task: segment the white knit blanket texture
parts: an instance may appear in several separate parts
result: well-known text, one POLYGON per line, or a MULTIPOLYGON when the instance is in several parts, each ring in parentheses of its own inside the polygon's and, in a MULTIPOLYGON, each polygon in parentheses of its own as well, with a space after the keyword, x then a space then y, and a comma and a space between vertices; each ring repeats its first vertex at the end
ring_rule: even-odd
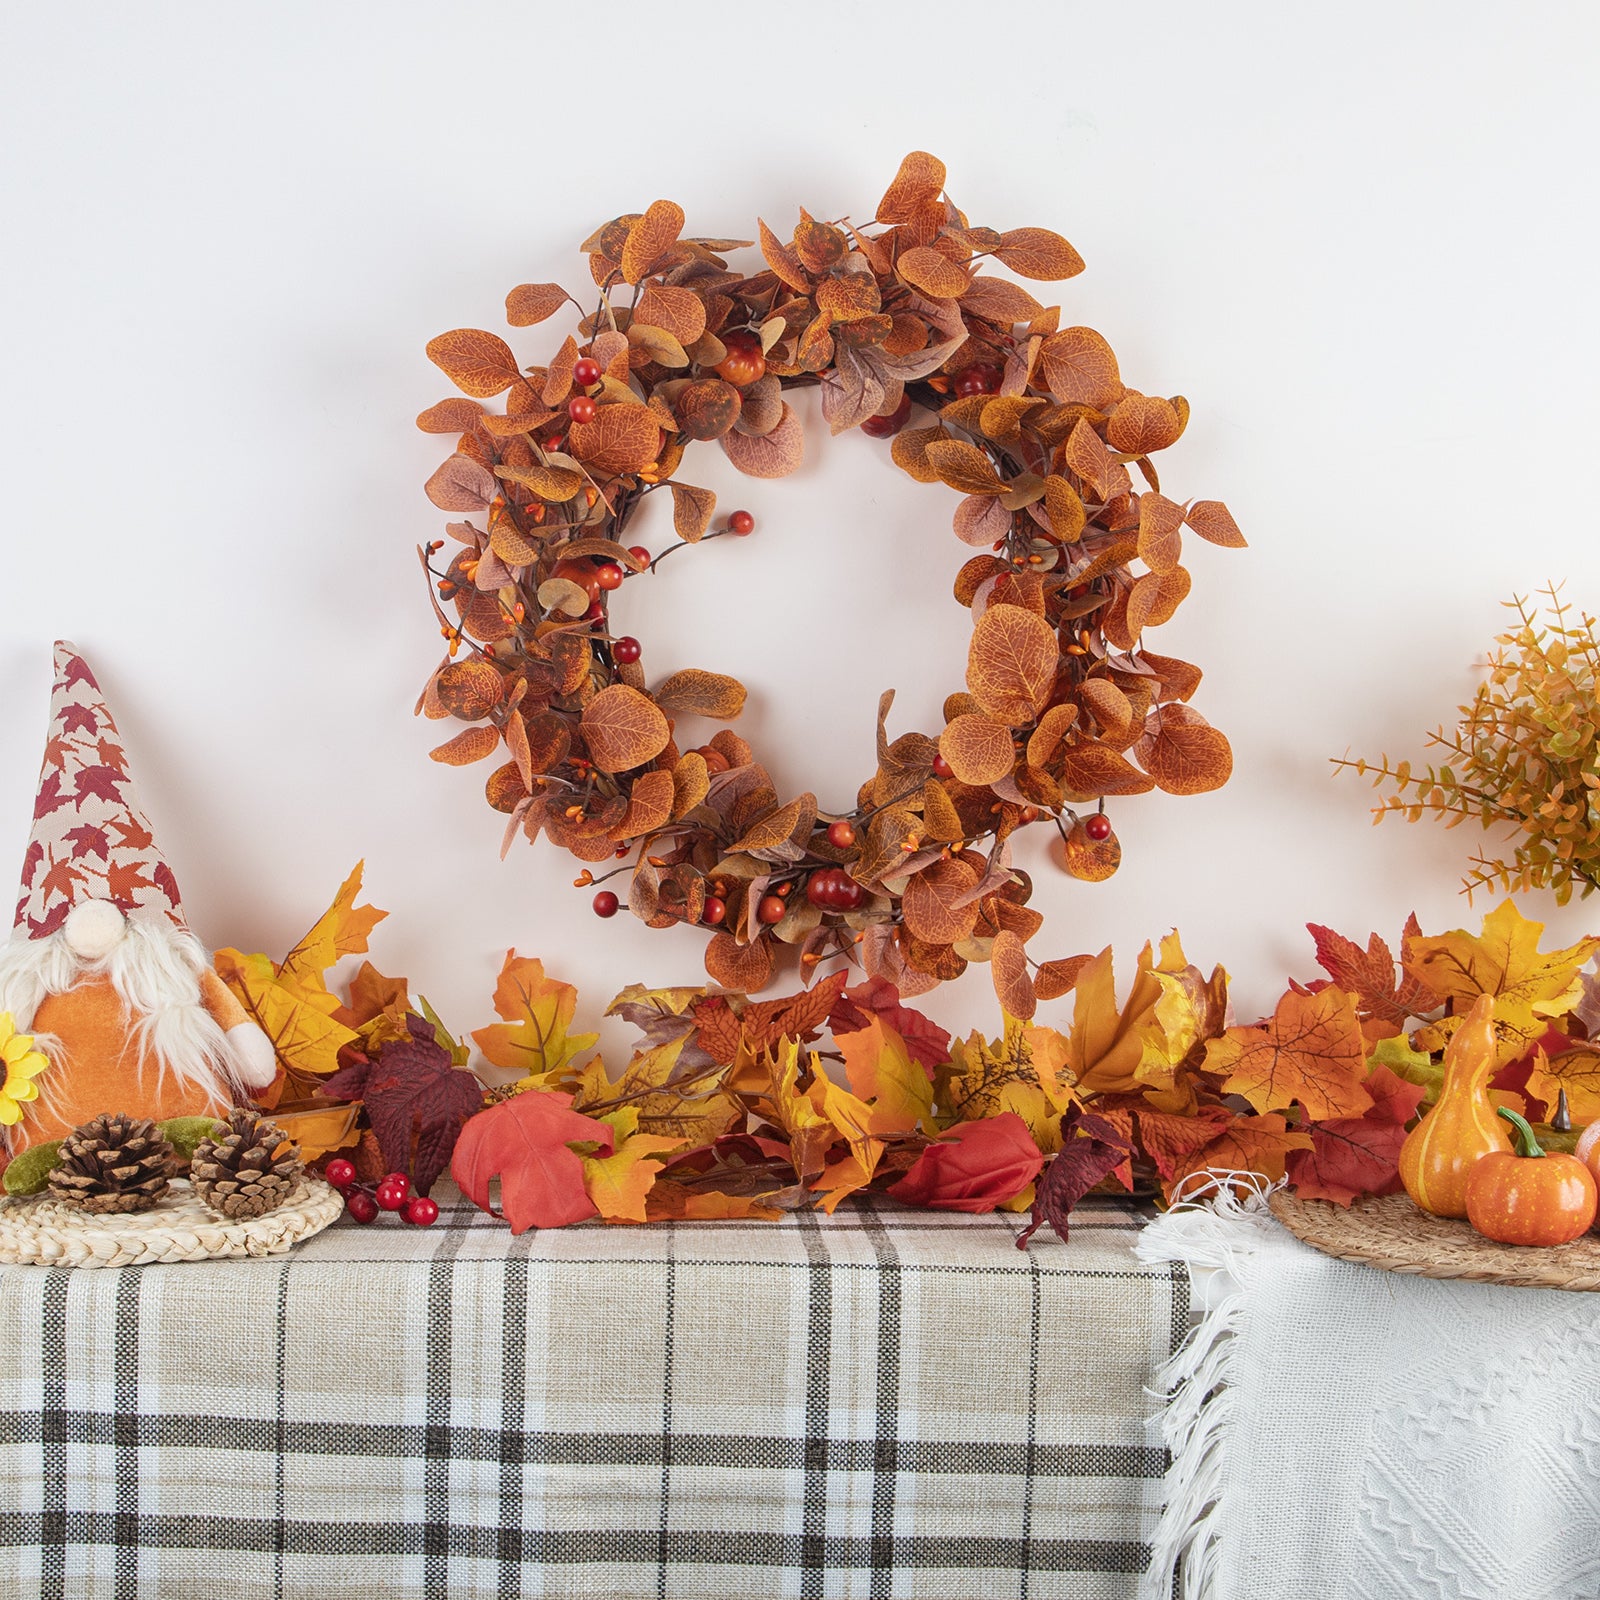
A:
POLYGON ((1265 1192, 1223 1192, 1200 1204, 1176 1208, 1148 1227, 1137 1250, 1149 1262, 1183 1261, 1193 1278, 1200 1321, 1162 1377, 1169 1396, 1163 1429, 1172 1458, 1164 1511, 1143 1593, 1170 1600, 1176 1566, 1186 1600, 1271 1600, 1313 1595, 1319 1600, 1596 1600, 1600 1595, 1600 1295, 1417 1278, 1338 1261, 1297 1241, 1267 1211, 1265 1192))

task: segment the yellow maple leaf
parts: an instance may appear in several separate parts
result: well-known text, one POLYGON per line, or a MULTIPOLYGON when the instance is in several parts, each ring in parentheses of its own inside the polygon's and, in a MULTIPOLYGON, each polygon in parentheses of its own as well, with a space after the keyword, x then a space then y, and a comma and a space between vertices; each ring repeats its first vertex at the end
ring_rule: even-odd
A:
POLYGON ((1566 1089, 1572 1120, 1581 1126, 1600 1120, 1600 1045, 1592 1041, 1584 1044, 1573 1041, 1574 1047, 1550 1058, 1538 1051, 1528 1085, 1528 1091, 1554 1109, 1560 1090, 1566 1089))
POLYGON ((359 862, 339 890, 332 905, 284 959, 277 971, 277 982, 328 1015, 340 1009, 340 1001, 327 990, 326 973, 341 957, 367 952, 369 932, 389 914, 370 905, 356 907, 355 900, 361 889, 364 862, 359 862))
POLYGON ((1065 1112, 1071 1105, 1083 1103, 1077 1092, 1075 1075, 1069 1063, 1071 1048, 1068 1037, 1055 1029, 1040 1025, 1025 1028, 1024 1035, 1041 1088, 1057 1112, 1065 1112))
POLYGON ((301 1075, 325 1076, 338 1069, 338 1051, 357 1040, 359 1035, 306 998, 304 994, 279 982, 273 963, 264 954, 247 955, 233 948, 223 948, 214 955, 214 969, 271 1041, 281 1066, 292 1076, 301 1075))
POLYGON ((767 1083, 763 1096, 775 1124, 789 1139, 792 1165, 803 1184, 823 1173, 826 1154, 839 1137, 839 1130, 819 1105, 830 1082, 819 1073, 810 1091, 802 1092, 798 1087, 803 1052, 797 1039, 782 1039, 774 1053, 766 1054, 767 1083))
POLYGON ((1012 1111, 1023 1119, 1041 1150, 1048 1154, 1060 1149, 1060 1114, 1043 1088, 1029 1042, 1030 1025, 1006 1015, 1003 1038, 990 1042, 973 1032, 966 1041, 952 1041, 950 1062, 936 1069, 936 1086, 942 1124, 949 1125, 989 1118, 1012 1111))
POLYGON ((557 1088, 573 1058, 597 1044, 597 1034, 568 1034, 576 1006, 578 992, 572 986, 547 977, 541 960, 517 957, 514 949, 507 953, 496 987, 493 1006, 503 1021, 475 1031, 471 1035, 487 1060, 494 1066, 520 1071, 523 1075, 514 1086, 518 1090, 557 1088))
POLYGON ((1420 1029, 1415 1038, 1420 1049, 1442 1050, 1479 994, 1493 994, 1499 1060, 1504 1063, 1518 1058, 1545 1033, 1548 1020, 1568 1014, 1582 998, 1579 971, 1600 946, 1600 937, 1586 937, 1563 949, 1543 953, 1538 947, 1544 924, 1524 918, 1509 899, 1488 914, 1478 937, 1461 930, 1411 941, 1405 961, 1406 969, 1450 1002, 1452 1014, 1420 1029))
POLYGON ((926 1070, 911 1057, 900 1034, 874 1016, 866 1027, 835 1037, 835 1044, 843 1056, 845 1075, 854 1096, 871 1103, 870 1131, 876 1134, 913 1131, 932 1114, 933 1088, 926 1070))
POLYGON ((596 1057, 579 1075, 576 1108, 604 1116, 609 1105, 622 1104, 633 1108, 641 1130, 662 1137, 676 1137, 694 1146, 709 1145, 738 1117, 739 1107, 722 1089, 724 1069, 714 1066, 703 1071, 683 1071, 679 1060, 691 1036, 685 1034, 636 1053, 619 1079, 610 1082, 596 1057), (593 1105, 602 1108, 598 1113, 587 1109, 593 1105))
POLYGON ((1163 1050, 1146 1059, 1146 1036, 1156 1021, 1156 1007, 1167 996, 1161 981, 1152 970, 1149 946, 1145 946, 1128 1000, 1120 1009, 1117 1005, 1111 946, 1105 949, 1082 969, 1075 987, 1074 1015, 1066 1064, 1078 1089, 1085 1094, 1131 1093, 1147 1087, 1166 1088, 1172 1084, 1172 1062, 1163 1050))
MULTIPOLYGON (((645 1223, 647 1198, 661 1170, 660 1155, 680 1147, 683 1140, 633 1132, 624 1138, 620 1135, 611 1156, 599 1159, 583 1158, 585 1189, 600 1215, 609 1220, 645 1223)), ((603 1119, 618 1127, 618 1122, 608 1117, 603 1119)), ((636 1121, 638 1115, 625 1107, 636 1121)))

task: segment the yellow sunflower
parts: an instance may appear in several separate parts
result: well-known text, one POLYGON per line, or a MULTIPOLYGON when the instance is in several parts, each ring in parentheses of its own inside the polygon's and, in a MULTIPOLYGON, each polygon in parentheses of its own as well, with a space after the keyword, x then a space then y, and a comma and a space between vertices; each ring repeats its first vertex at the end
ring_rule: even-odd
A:
POLYGON ((3 1079, 0 1083, 0 1124, 14 1125, 20 1121, 22 1104, 37 1099, 39 1089, 33 1081, 49 1064, 46 1056, 34 1048, 33 1036, 17 1032, 11 1012, 0 1012, 0 1060, 4 1067, 3 1079))

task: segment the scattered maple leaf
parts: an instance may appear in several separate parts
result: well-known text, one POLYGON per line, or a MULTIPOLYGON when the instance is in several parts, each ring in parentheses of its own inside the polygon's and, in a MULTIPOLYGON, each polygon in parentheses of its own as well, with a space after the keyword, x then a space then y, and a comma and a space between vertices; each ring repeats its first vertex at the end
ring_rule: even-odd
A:
POLYGON ((476 1077, 454 1066, 449 1050, 441 1044, 430 1021, 414 1013, 407 1018, 409 1037, 384 1043, 373 1056, 343 1067, 322 1085, 324 1094, 333 1099, 361 1100, 390 1171, 408 1172, 417 1191, 426 1194, 448 1163, 463 1125, 482 1108, 483 1090, 476 1077))
POLYGON ((1365 1117, 1336 1118, 1314 1123, 1310 1129, 1311 1147, 1289 1153, 1285 1171, 1296 1192, 1303 1198, 1324 1199, 1348 1207, 1358 1195, 1390 1193, 1399 1189, 1398 1160, 1406 1135, 1406 1124, 1415 1114, 1423 1096, 1422 1087, 1402 1080, 1382 1064, 1374 1066, 1364 1086, 1374 1102, 1365 1117))
POLYGON ((1008 1112, 951 1127, 925 1149, 904 1177, 887 1191, 890 1195, 909 1204, 976 1214, 988 1213, 1035 1181, 1045 1160, 1023 1119, 1014 1113, 1008 1112))
POLYGON ((1293 1151, 1311 1148, 1311 1134, 1302 1129, 1290 1129, 1284 1116, 1276 1112, 1257 1116, 1233 1116, 1210 1141, 1174 1164, 1173 1175, 1162 1187, 1169 1204, 1181 1195, 1192 1194, 1194 1187, 1189 1180, 1202 1173, 1253 1173, 1269 1183, 1284 1179, 1287 1158, 1293 1151))
POLYGON ((1037 1229, 1048 1220, 1060 1240, 1068 1240, 1068 1216, 1081 1198, 1128 1159, 1132 1141, 1106 1117, 1074 1107, 1062 1118, 1061 1147, 1037 1179, 1030 1222, 1016 1240, 1019 1249, 1025 1249, 1037 1229))
POLYGON ((932 1084, 924 1068, 914 1060, 905 1040, 879 1017, 875 1017, 863 1028, 837 1037, 835 1041, 843 1057, 846 1077, 853 1094, 871 1105, 870 1131, 880 1133, 914 1131, 933 1111, 932 1084))
MULTIPOLYGON (((1315 943, 1318 962, 1337 985, 1358 998, 1358 1012, 1364 1021, 1381 1025, 1381 1031, 1370 1037, 1387 1037, 1404 1028, 1410 1018, 1423 1016, 1440 1005, 1440 998, 1429 985, 1409 970, 1398 969, 1390 947, 1377 933, 1371 933, 1366 949, 1326 926, 1307 923, 1315 943)), ((1402 949, 1407 952, 1422 933, 1413 912, 1404 926, 1402 949)))
POLYGON ((1272 1018, 1259 1027, 1233 1028, 1207 1045, 1206 1070, 1225 1077, 1225 1091, 1242 1094, 1257 1111, 1279 1110, 1298 1102, 1313 1121, 1361 1115, 1373 1104, 1365 1086, 1366 1043, 1351 995, 1334 985, 1313 994, 1290 991, 1281 998, 1272 1018))
POLYGON ((325 974, 343 956, 365 953, 368 948, 367 935, 388 913, 370 905, 357 907, 354 903, 361 889, 364 862, 358 862, 339 890, 332 905, 287 955, 276 975, 281 984, 298 992, 305 1000, 330 1014, 338 1008, 338 1001, 327 992, 325 974))
POLYGON ((227 946, 214 953, 214 969, 271 1041, 281 1066, 291 1074, 310 1074, 314 1079, 338 1070, 340 1049, 357 1042, 360 1035, 336 1020, 329 1011, 311 1003, 303 994, 280 983, 273 963, 263 954, 248 955, 227 946))
POLYGON ((1572 1041, 1567 1041, 1567 1048, 1546 1057, 1542 1051, 1537 1055, 1527 1081, 1528 1092, 1544 1102, 1547 1107, 1555 1106, 1561 1089, 1566 1089, 1572 1119, 1581 1126, 1600 1119, 1600 1045, 1589 1043, 1574 1046, 1572 1041))
POLYGON ((517 1088, 550 1088, 578 1054, 595 1046, 599 1035, 567 1033, 576 1010, 577 994, 575 987, 547 977, 541 960, 517 957, 514 949, 507 952, 495 990, 494 1007, 504 1022, 473 1031, 472 1037, 487 1060, 494 1066, 522 1072, 517 1088))
POLYGON ((827 1022, 837 1042, 846 1034, 866 1026, 871 1017, 878 1017, 901 1038, 912 1058, 928 1071, 950 1060, 951 1034, 922 1013, 903 1004, 898 988, 885 979, 873 975, 860 985, 844 990, 835 1002, 827 1022))
POLYGON ((681 1147, 683 1140, 633 1132, 622 1139, 609 1156, 582 1159, 585 1189, 598 1214, 609 1221, 647 1222, 647 1200, 662 1168, 658 1156, 681 1147))
POLYGON ((1148 950, 1140 963, 1130 995, 1121 1009, 1117 1006, 1111 947, 1106 948, 1080 971, 1074 990, 1074 1016, 1066 1062, 1073 1083, 1082 1094, 1133 1092, 1149 1082, 1171 1082, 1170 1062, 1151 1075, 1146 1062, 1145 1031, 1164 992, 1151 969, 1148 950))
POLYGON ((532 1090, 515 1096, 470 1118, 462 1129, 450 1162, 451 1175, 463 1192, 482 1209, 504 1217, 517 1235, 532 1227, 558 1227, 595 1216, 598 1209, 585 1188, 583 1159, 569 1147, 575 1143, 594 1144, 600 1158, 613 1154, 614 1132, 607 1124, 573 1111, 571 1095, 554 1091, 532 1090), (488 1188, 493 1178, 500 1178, 501 1211, 495 1213, 488 1188))

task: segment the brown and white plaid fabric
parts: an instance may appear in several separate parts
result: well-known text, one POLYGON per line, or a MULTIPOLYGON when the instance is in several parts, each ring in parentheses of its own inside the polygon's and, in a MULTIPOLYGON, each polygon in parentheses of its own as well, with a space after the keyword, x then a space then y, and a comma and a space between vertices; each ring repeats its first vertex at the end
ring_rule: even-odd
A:
POLYGON ((1131 1597, 1146 1561, 1164 1466, 1148 1385, 1188 1327, 1188 1290, 1180 1271, 1135 1260, 1138 1212, 1110 1201, 1079 1211, 1070 1248, 1041 1235, 1026 1256, 1012 1247, 1019 1218, 944 1215, 863 1204, 831 1218, 578 1228, 513 1236, 450 1193, 434 1228, 338 1225, 285 1258, 108 1270, 0 1268, 0 1593, 12 1600, 299 1600, 548 1596, 665 1600, 1131 1597))

